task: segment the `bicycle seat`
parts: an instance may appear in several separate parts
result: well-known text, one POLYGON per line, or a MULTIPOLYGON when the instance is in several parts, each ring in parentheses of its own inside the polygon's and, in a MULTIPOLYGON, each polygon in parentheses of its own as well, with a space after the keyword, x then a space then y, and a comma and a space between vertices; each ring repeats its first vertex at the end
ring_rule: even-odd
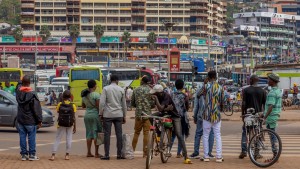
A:
POLYGON ((254 108, 248 108, 247 110, 247 114, 250 114, 255 115, 255 113, 256 113, 254 108))

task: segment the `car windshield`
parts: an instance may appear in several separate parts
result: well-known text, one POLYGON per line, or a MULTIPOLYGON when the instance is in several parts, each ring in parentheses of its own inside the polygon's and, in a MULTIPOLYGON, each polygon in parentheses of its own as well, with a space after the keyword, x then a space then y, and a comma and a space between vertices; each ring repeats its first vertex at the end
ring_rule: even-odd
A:
POLYGON ((39 93, 45 93, 47 91, 47 87, 37 87, 37 88, 36 92, 39 93))

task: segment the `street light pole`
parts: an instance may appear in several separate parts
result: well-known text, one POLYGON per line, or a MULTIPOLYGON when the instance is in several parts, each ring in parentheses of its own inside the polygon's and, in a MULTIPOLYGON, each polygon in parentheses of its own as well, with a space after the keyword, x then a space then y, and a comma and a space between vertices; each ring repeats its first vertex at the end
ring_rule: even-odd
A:
POLYGON ((36 33, 35 38, 35 72, 34 70, 35 74, 35 77, 34 80, 35 78, 34 83, 35 81, 34 85, 36 91, 37 83, 37 72, 36 74, 37 68, 37 39, 38 33, 36 33))
POLYGON ((58 66, 60 66, 60 48, 61 36, 59 39, 58 53, 58 66))
POLYGON ((170 61, 171 63, 170 54, 170 31, 175 24, 176 23, 170 22, 164 22, 164 26, 167 28, 168 34, 168 53, 167 57, 168 65, 168 82, 170 82, 170 61))

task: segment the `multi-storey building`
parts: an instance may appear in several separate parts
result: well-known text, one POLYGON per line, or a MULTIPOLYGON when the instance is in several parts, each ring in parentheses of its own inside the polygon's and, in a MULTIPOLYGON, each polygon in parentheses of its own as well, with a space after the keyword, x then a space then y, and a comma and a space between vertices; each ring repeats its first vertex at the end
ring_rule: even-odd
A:
POLYGON ((21 24, 24 30, 38 31, 42 25, 49 25, 50 30, 55 31, 66 31, 69 24, 78 24, 82 32, 92 35, 93 26, 99 24, 105 27, 105 32, 123 32, 126 30, 132 32, 147 32, 154 31, 160 36, 165 36, 167 31, 162 22, 172 22, 176 23, 173 29, 172 35, 202 36, 209 33, 212 34, 222 35, 224 31, 225 16, 226 8, 226 3, 219 0, 22 0, 21 24))
MULTIPOLYGON (((234 14, 236 31, 239 34, 245 36, 245 43, 246 47, 249 47, 249 55, 253 54, 254 57, 263 58, 267 55, 272 56, 276 55, 278 59, 281 59, 286 61, 297 55, 297 44, 296 37, 297 39, 296 21, 300 21, 300 16, 294 15, 282 14, 271 12, 246 12, 244 13, 240 13, 234 14)), ((272 9, 265 9, 269 11, 272 9)))

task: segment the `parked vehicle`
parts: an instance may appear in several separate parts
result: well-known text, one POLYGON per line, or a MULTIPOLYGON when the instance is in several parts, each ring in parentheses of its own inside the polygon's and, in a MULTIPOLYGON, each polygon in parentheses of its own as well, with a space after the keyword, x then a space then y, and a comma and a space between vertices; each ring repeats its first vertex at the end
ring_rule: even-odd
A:
POLYGON ((42 86, 37 86, 36 90, 38 98, 39 98, 39 100, 43 102, 44 100, 45 102, 45 95, 50 92, 53 91, 55 91, 53 92, 57 95, 55 96, 59 96, 59 93, 63 93, 64 89, 65 91, 65 86, 63 85, 44 85, 42 86))
POLYGON ((58 78, 53 78, 51 82, 51 85, 64 85, 64 86, 66 89, 69 85, 69 78, 67 77, 56 77, 58 78))
MULTIPOLYGON (((16 120, 18 108, 18 104, 16 100, 15 96, 3 91, 0 91, 0 126, 9 127, 16 127, 17 122, 16 120)), ((50 110, 44 107, 42 107, 42 117, 43 115, 42 127, 50 127, 54 125, 54 121, 53 114, 50 110)))

